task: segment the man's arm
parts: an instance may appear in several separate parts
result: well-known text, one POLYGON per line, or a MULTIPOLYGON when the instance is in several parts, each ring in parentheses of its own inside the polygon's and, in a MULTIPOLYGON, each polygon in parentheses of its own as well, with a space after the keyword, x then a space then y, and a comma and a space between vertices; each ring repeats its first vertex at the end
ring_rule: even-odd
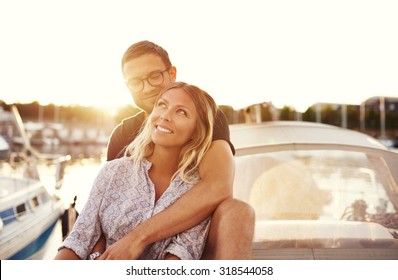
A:
POLYGON ((199 172, 202 180, 179 199, 171 206, 141 224, 135 229, 120 240, 108 248, 104 254, 98 259, 137 259, 141 254, 147 245, 152 243, 175 235, 198 224, 211 214, 222 201, 232 197, 232 187, 234 175, 234 159, 228 142, 223 140, 212 141, 212 145, 204 157, 199 167, 199 172))

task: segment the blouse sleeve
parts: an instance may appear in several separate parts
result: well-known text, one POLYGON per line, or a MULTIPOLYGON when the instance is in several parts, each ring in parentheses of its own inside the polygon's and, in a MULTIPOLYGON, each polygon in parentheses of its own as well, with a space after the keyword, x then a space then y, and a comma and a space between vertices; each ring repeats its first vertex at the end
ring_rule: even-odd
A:
POLYGON ((78 217, 74 226, 70 234, 64 241, 59 249, 68 248, 72 250, 82 259, 86 259, 88 255, 98 240, 102 232, 101 228, 100 215, 99 211, 106 188, 112 177, 110 165, 111 162, 107 162, 98 174, 94 182, 87 201, 78 217))
POLYGON ((163 260, 168 253, 172 254, 178 257, 182 260, 198 260, 202 255, 207 238, 209 228, 210 224, 210 217, 209 217, 197 225, 177 235, 172 238, 171 242, 164 251, 162 258, 163 260))

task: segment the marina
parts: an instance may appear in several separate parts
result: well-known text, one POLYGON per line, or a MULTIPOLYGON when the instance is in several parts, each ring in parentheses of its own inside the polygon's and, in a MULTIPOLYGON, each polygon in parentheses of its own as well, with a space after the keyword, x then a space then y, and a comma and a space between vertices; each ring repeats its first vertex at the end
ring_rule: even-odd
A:
MULTIPOLYGON (((56 253, 58 247, 62 241, 62 234, 61 217, 65 209, 72 203, 75 196, 77 197, 75 208, 79 213, 87 199, 92 184, 100 168, 102 163, 100 158, 93 158, 79 152, 81 158, 70 162, 66 165, 62 186, 60 189, 55 189, 54 186, 55 181, 53 175, 56 168, 45 163, 38 164, 38 172, 41 176, 41 180, 46 189, 51 196, 56 196, 59 200, 56 205, 56 214, 52 207, 41 210, 47 213, 54 213, 51 231, 48 235, 48 239, 41 250, 33 256, 27 257, 30 259, 41 259, 45 260, 53 259, 56 253)), ((12 174, 18 174, 23 166, 19 165, 13 167, 8 163, 3 161, 0 164, 0 177, 12 174)), ((1 180, 2 192, 4 192, 4 186, 5 180, 1 180)), ((97 147, 98 153, 102 151, 104 147, 97 147)), ((25 259, 25 257, 17 256, 18 259, 25 259)), ((26 207, 31 207, 31 205, 26 205, 26 207)))
MULTIPOLYGON (((65 170, 65 175, 63 185, 58 193, 62 200, 65 208, 73 201, 74 196, 77 196, 76 209, 79 213, 86 202, 92 185, 94 181, 95 177, 105 160, 104 155, 105 147, 97 147, 97 149, 92 147, 86 148, 81 147, 80 151, 90 151, 98 154, 102 154, 102 157, 94 157, 80 153, 81 158, 70 162, 65 170)), ((55 226, 53 231, 48 240, 46 246, 42 249, 41 253, 37 255, 35 259, 46 260, 52 260, 56 254, 58 248, 62 241, 62 232, 61 221, 58 221, 55 226)), ((42 174, 49 174, 52 169, 45 165, 41 165, 39 168, 42 174)), ((5 164, 0 166, 0 171, 5 172, 5 164)), ((394 153, 398 151, 397 149, 393 149, 394 153)), ((67 150, 67 146, 63 148, 67 150)), ((78 151, 74 151, 75 155, 78 151)))
MULTIPOLYGON (((74 189, 64 192, 64 180, 67 168, 78 162, 78 166, 87 161, 90 155, 79 152, 75 154, 67 148, 73 147, 68 145, 66 150, 59 149, 59 142, 53 151, 48 151, 42 147, 53 147, 49 142, 34 147, 17 108, 14 105, 11 109, 15 126, 20 138, 19 146, 15 149, 5 141, 2 141, 2 157, 0 163, 0 259, 18 260, 23 259, 52 259, 54 256, 48 248, 53 248, 59 246, 61 239, 73 226, 74 219, 70 219, 75 213, 75 208, 77 200, 77 190, 74 189), (62 223, 61 232, 59 229, 60 223, 62 223), (73 162, 70 154, 74 155, 73 162), (54 246, 49 242, 53 240, 54 246)), ((68 185, 81 186, 84 180, 90 178, 87 173, 78 175, 79 180, 75 183, 69 182, 72 177, 68 172, 68 185)), ((97 154, 99 159, 103 150, 101 146, 96 145, 98 150, 97 154)), ((86 171, 79 166, 79 171, 86 171)), ((98 160, 96 166, 99 167, 98 160)))
MULTIPOLYGON (((256 259, 273 258, 277 255, 266 255, 265 244, 269 247, 270 229, 274 229, 275 239, 280 235, 280 226, 293 228, 304 224, 311 233, 314 226, 322 226, 330 234, 333 227, 340 228, 339 216, 344 209, 339 209, 341 203, 348 205, 343 215, 348 217, 344 224, 346 236, 340 236, 341 230, 336 233, 336 245, 342 240, 352 239, 353 227, 361 225, 359 245, 363 240, 373 242, 365 234, 379 232, 383 242, 397 243, 389 235, 396 233, 397 217, 391 205, 397 202, 394 194, 383 194, 382 183, 387 182, 384 178, 388 172, 382 172, 383 176, 376 180, 375 174, 380 171, 371 169, 375 162, 397 160, 396 149, 384 146, 378 141, 355 132, 334 127, 332 131, 335 139, 339 133, 345 136, 341 139, 350 143, 347 148, 357 152, 363 148, 372 148, 371 154, 363 158, 370 158, 371 162, 366 166, 344 166, 344 163, 354 163, 358 161, 357 155, 353 160, 348 158, 349 153, 334 152, 334 156, 325 158, 321 163, 336 164, 331 170, 339 170, 325 172, 330 167, 318 168, 320 164, 312 165, 307 174, 310 180, 290 180, 296 182, 317 180, 324 186, 335 186, 335 189, 319 189, 320 194, 328 193, 323 204, 318 206, 315 218, 307 219, 315 214, 307 213, 310 204, 305 205, 306 210, 302 213, 284 212, 286 207, 276 217, 281 221, 269 221, 269 216, 274 210, 264 209, 263 205, 272 205, 272 198, 277 207, 276 197, 266 195, 265 203, 257 201, 267 186, 275 186, 278 170, 282 170, 285 176, 278 190, 288 186, 287 169, 297 174, 297 159, 300 158, 301 164, 309 164, 312 154, 304 151, 292 157, 280 152, 294 136, 300 135, 299 141, 293 141, 297 152, 301 141, 307 151, 311 141, 322 141, 316 144, 317 150, 333 137, 324 136, 326 130, 333 127, 319 124, 294 122, 272 122, 267 124, 250 126, 244 125, 231 126, 231 137, 236 149, 236 175, 234 189, 234 196, 255 206, 258 217, 264 216, 266 221, 257 221, 254 251, 256 259), (366 197, 370 212, 357 216, 355 207, 361 206, 366 197), (266 148, 273 152, 279 151, 279 155, 271 160, 266 157, 266 148), (287 132, 280 132, 288 124, 294 132, 286 139, 287 132), (331 204, 331 193, 337 191, 337 198, 331 204), (368 196, 369 190, 379 188, 374 196, 368 196), (359 190, 359 197, 350 195, 351 190, 359 190), (380 150, 380 158, 373 155, 376 148, 380 150), (319 130, 319 133, 308 133, 307 129, 319 130), (272 179, 273 184, 259 184, 272 179), (347 158, 335 161, 336 155, 347 158), (382 226, 390 227, 390 234, 382 226), (349 193, 347 201, 341 198, 349 193), (365 220, 374 223, 359 224, 365 220), (309 139, 301 138, 307 135, 312 135, 309 139), (359 137, 355 142, 352 136, 359 137), (327 216, 318 216, 325 212, 327 216), (269 127, 271 131, 263 131, 269 127), (342 187, 343 178, 346 183, 342 187), (264 150, 260 152, 261 144, 264 150), (348 188, 346 192, 339 191, 348 188), (293 221, 299 216, 299 221, 293 221), (350 137, 344 135, 349 132, 350 137)), ((32 146, 27 136, 22 121, 16 118, 21 137, 21 149, 17 152, 11 152, 8 160, 0 160, 1 210, 0 259, 26 259, 49 260, 54 258, 62 241, 65 230, 62 216, 71 204, 80 213, 87 200, 94 180, 105 160, 106 144, 70 144, 60 143, 56 145, 47 144, 32 146)), ((331 257, 335 259, 344 258, 356 258, 360 255, 344 255, 319 255, 318 258, 331 257)), ((338 150, 343 142, 332 142, 330 150, 338 150)), ((389 257, 396 257, 395 247, 388 250, 389 257)), ((307 250, 310 254, 301 254, 300 258, 312 258, 314 254, 307 250)), ((390 192, 396 192, 395 182, 392 187, 385 188, 390 192)), ((284 252, 278 254, 279 259, 289 258, 284 252)), ((309 194, 303 192, 301 201, 308 198, 309 194)), ((322 240, 331 241, 331 237, 322 236, 322 240)), ((286 192, 282 200, 288 198, 290 192, 286 192)), ((296 188, 301 188, 301 184, 294 184, 296 188)), ((376 252, 384 254, 384 248, 376 252)), ((397 164, 392 164, 390 168, 396 168, 397 164)), ((291 234, 297 230, 286 230, 291 234)), ((350 242, 349 246, 358 246, 350 242)), ((302 184, 306 189, 309 184, 302 184)), ((312 236, 314 240, 320 237, 312 236)))

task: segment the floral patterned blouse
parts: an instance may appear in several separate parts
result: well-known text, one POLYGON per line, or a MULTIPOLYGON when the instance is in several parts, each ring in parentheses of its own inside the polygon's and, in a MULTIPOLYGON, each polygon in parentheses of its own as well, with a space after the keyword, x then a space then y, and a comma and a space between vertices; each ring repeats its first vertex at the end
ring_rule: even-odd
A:
MULTIPOLYGON (((70 234, 64 241, 60 249, 65 247, 71 249, 82 259, 86 259, 103 232, 106 238, 106 247, 110 246, 131 231, 138 225, 171 205, 194 185, 183 182, 178 178, 174 179, 170 185, 155 203, 155 187, 149 177, 148 172, 152 164, 144 159, 137 168, 127 156, 106 163, 97 176, 95 180, 87 202, 79 216, 70 234)), ((206 240, 210 221, 209 217, 199 224, 170 238, 156 242, 148 246, 139 259, 164 259, 168 252, 182 259, 200 259, 206 240)))

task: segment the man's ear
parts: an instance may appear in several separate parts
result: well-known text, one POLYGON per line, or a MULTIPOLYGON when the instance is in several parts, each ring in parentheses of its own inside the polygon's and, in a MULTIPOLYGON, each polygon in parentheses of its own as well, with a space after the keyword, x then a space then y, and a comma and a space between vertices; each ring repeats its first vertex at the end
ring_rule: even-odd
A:
POLYGON ((177 70, 175 66, 171 66, 169 70, 169 74, 172 81, 173 82, 177 81, 176 80, 177 72, 177 70))

